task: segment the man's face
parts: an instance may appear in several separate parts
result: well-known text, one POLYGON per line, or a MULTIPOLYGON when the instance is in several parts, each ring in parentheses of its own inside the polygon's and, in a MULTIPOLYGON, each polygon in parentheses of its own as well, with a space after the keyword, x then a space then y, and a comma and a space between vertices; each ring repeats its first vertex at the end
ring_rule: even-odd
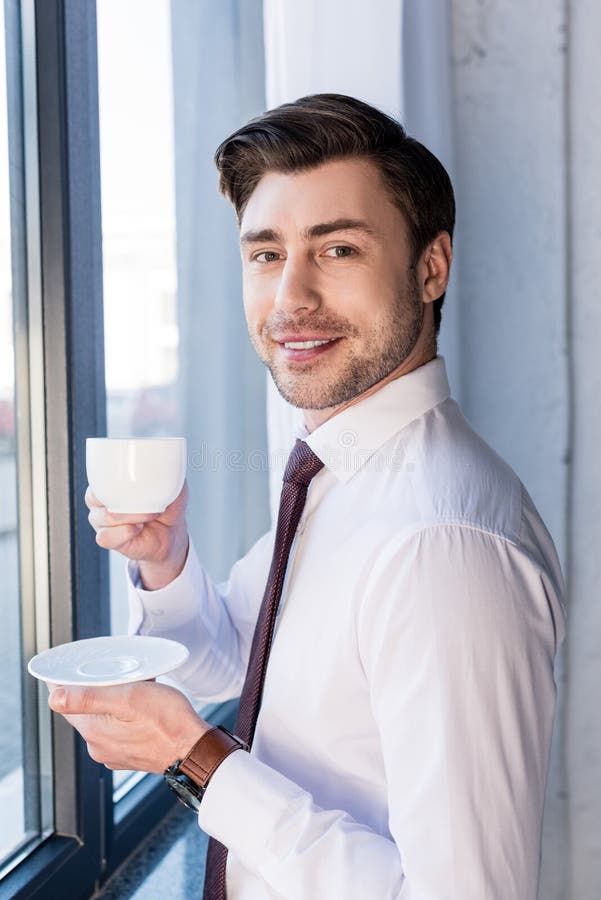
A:
POLYGON ((251 196, 241 222, 244 305, 250 338, 260 358, 268 366, 279 392, 287 401, 303 409, 323 410, 345 403, 379 382, 408 357, 420 333, 424 307, 413 267, 405 220, 389 198, 375 165, 367 160, 354 158, 329 162, 307 171, 291 174, 272 172, 264 176, 251 196), (285 347, 286 342, 330 341, 314 348, 285 347))

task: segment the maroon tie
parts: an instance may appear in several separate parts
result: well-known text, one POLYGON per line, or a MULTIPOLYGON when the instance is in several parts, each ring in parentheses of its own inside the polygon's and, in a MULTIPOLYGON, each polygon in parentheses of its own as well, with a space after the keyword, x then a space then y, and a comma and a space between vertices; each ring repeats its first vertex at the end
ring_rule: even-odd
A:
MULTIPOLYGON (((304 441, 297 439, 288 461, 284 475, 272 561, 266 587, 253 637, 246 677, 241 696, 235 732, 247 743, 252 744, 261 701, 266 670, 271 647, 275 621, 291 546, 305 503, 308 486, 323 464, 304 441)), ((226 895, 225 886, 227 848, 212 837, 209 842, 203 900, 225 900, 226 895)))

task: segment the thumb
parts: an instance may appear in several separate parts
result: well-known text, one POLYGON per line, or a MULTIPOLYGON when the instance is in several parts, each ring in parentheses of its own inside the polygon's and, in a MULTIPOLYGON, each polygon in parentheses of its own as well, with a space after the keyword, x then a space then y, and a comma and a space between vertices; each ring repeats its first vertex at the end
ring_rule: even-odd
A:
POLYGON ((56 712, 65 715, 78 715, 82 714, 93 715, 105 714, 117 716, 121 706, 120 699, 120 692, 114 689, 70 686, 60 686, 51 691, 48 700, 49 706, 56 712))
POLYGON ((48 701, 49 706, 56 712, 61 712, 66 711, 66 707, 67 693, 64 687, 55 687, 50 690, 48 701))

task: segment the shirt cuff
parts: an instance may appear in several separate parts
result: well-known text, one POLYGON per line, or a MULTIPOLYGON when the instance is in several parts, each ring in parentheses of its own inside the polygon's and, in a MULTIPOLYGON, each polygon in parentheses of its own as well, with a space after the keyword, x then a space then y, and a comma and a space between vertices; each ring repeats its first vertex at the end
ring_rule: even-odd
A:
POLYGON ((182 625, 194 618, 199 613, 198 585, 203 583, 203 573, 193 544, 190 539, 188 553, 184 567, 178 576, 165 587, 153 591, 145 590, 141 585, 138 562, 127 561, 127 578, 129 611, 128 630, 129 634, 144 634, 161 626, 162 617, 168 612, 169 628, 182 625))
POLYGON ((302 788, 246 751, 236 750, 223 761, 212 776, 203 797, 198 816, 199 825, 203 830, 223 844, 238 857, 242 864, 252 871, 259 872, 266 869, 277 855, 273 846, 273 838, 278 826, 291 813, 291 804, 306 802, 307 794, 302 788))

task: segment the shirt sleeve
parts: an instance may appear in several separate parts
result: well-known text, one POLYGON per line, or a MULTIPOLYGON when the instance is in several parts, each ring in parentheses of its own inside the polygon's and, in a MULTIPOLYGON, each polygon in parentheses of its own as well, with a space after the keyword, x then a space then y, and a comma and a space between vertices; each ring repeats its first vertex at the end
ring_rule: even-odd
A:
POLYGON ((556 693, 553 671, 555 651, 563 636, 562 588, 525 552, 499 536, 461 525, 437 525, 384 546, 371 570, 357 618, 357 647, 369 686, 373 714, 379 734, 387 784, 390 836, 378 835, 340 810, 323 810, 301 786, 241 751, 233 754, 215 771, 198 814, 201 827, 229 847, 246 867, 264 879, 277 896, 300 900, 310 896, 415 900, 537 900, 542 817, 556 693))
POLYGON ((188 648, 190 654, 187 662, 169 674, 169 679, 195 699, 205 702, 222 702, 240 695, 246 671, 252 638, 270 564, 274 535, 269 532, 261 537, 244 557, 235 563, 226 582, 215 584, 201 565, 191 541, 185 567, 178 577, 164 588, 153 591, 144 590, 140 585, 137 565, 129 562, 128 569, 129 632, 178 640, 188 648))

